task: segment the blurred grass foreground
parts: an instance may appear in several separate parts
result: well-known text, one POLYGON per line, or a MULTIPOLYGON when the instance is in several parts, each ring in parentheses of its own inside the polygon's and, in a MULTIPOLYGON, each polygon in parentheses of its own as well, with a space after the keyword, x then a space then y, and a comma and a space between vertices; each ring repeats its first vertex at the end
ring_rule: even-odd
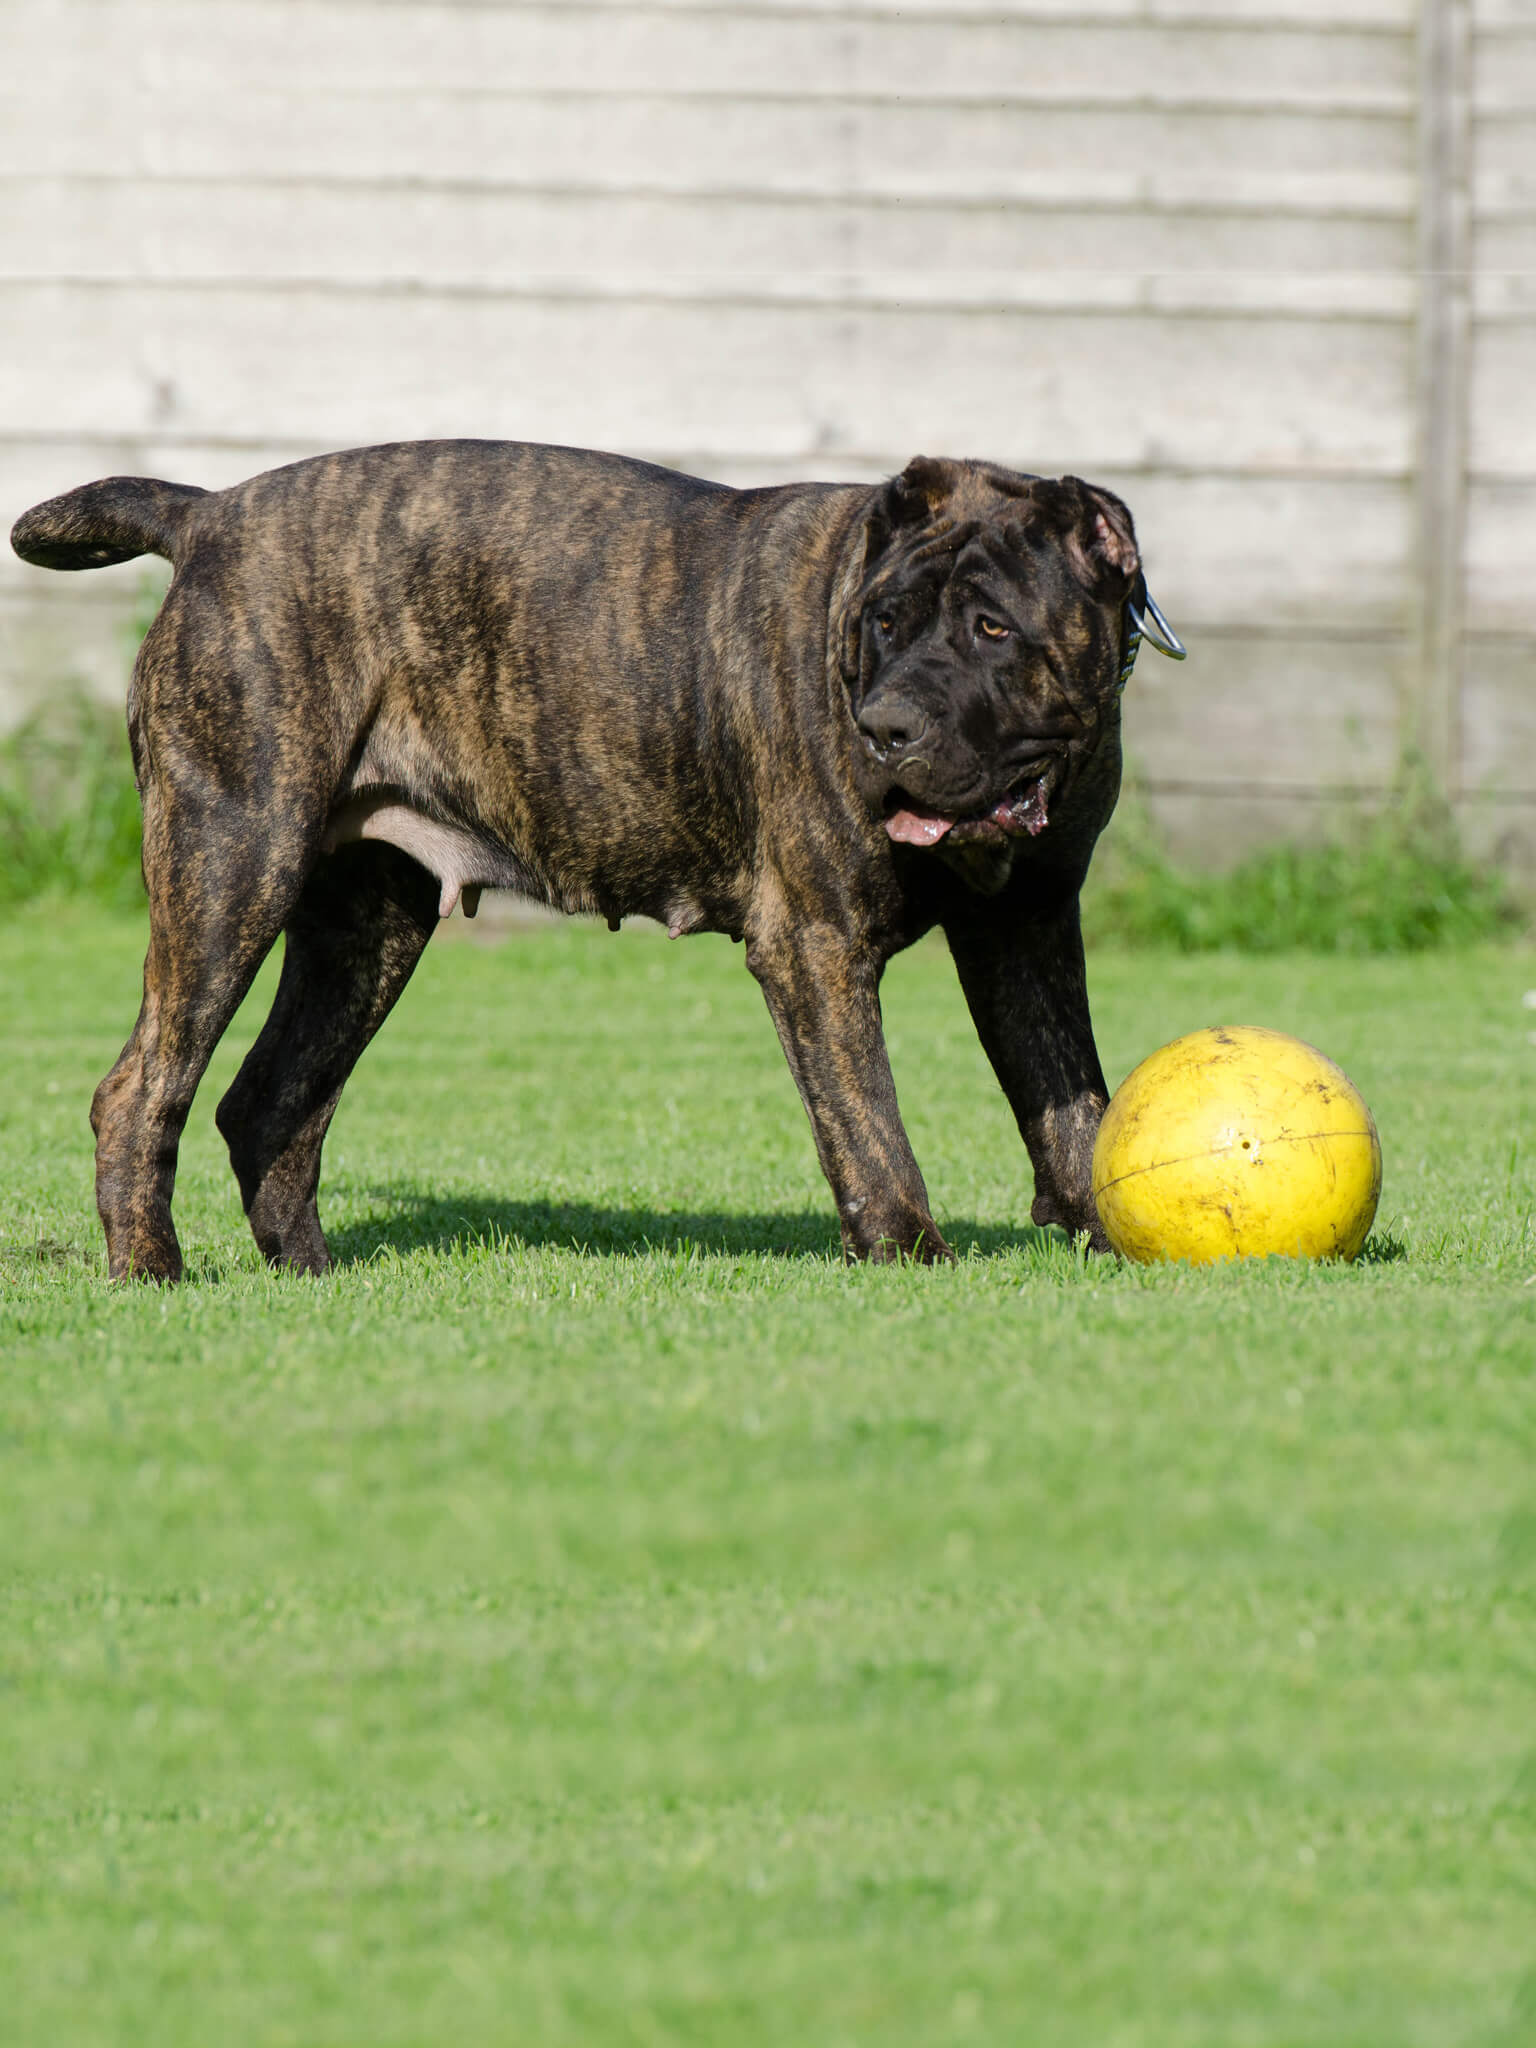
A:
MULTIPOLYGON (((1128 791, 1107 836, 1083 900, 1088 940, 1174 951, 1268 953, 1297 948, 1329 953, 1390 955, 1472 944, 1519 934, 1525 920, 1499 871, 1473 863, 1462 850, 1454 816, 1422 770, 1410 761, 1391 800, 1373 816, 1348 818, 1309 844, 1281 844, 1261 850, 1222 874, 1196 871, 1170 858, 1142 800, 1128 791)), ((47 703, 0 741, 0 909, 50 895, 128 908, 141 900, 139 808, 121 710, 73 692, 47 703)))

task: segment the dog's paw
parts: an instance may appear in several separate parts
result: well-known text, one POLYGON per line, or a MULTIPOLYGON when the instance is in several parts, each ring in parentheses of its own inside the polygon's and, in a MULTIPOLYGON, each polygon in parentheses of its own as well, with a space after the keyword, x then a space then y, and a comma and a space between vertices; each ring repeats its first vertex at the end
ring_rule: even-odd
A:
POLYGON ((889 1217, 871 1222, 862 1214, 851 1222, 845 1218, 843 1229, 844 1253, 850 1263, 915 1264, 929 1265, 955 1262, 955 1255, 930 1216, 889 1217))

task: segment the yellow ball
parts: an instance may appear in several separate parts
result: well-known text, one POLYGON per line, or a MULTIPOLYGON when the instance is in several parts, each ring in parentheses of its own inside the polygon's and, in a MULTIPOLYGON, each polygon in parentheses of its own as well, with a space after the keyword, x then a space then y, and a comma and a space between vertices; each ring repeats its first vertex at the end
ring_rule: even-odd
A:
POLYGON ((1112 1246, 1128 1259, 1208 1261, 1275 1254, 1352 1260, 1370 1232, 1381 1188, 1381 1151, 1374 1121, 1362 1097, 1339 1067, 1298 1038, 1256 1026, 1198 1030, 1163 1047, 1131 1072, 1109 1104, 1094 1150, 1091 1181, 1099 1215, 1112 1246))

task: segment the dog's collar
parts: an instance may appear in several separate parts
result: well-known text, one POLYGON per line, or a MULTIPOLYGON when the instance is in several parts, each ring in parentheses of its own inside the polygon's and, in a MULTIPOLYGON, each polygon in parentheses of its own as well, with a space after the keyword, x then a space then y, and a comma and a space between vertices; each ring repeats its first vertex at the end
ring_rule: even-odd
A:
POLYGON ((1147 639, 1157 651, 1172 659, 1185 660, 1188 651, 1174 632, 1142 580, 1126 603, 1126 646, 1116 686, 1122 693, 1129 681, 1143 638, 1147 639))

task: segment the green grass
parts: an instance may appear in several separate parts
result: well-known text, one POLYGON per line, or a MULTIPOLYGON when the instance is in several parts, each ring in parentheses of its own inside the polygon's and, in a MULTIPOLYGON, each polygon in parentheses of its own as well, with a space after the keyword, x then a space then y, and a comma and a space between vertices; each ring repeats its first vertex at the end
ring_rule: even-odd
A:
POLYGON ((568 927, 488 945, 438 942, 352 1085, 330 1141, 323 1204, 340 1270, 317 1285, 259 1268, 211 1120, 272 976, 221 1049, 186 1138, 177 1209, 194 1285, 109 1291, 90 1200, 87 1103, 136 1009, 140 921, 68 904, 0 923, 0 1536, 0 2041, 23 2043, 242 2043, 1135 2044, 1515 2044, 1536 2026, 1531 1960, 1536 1058, 1532 955, 1480 949, 1432 960, 1094 954, 1090 979, 1110 1078, 1178 1031, 1226 1020, 1297 1030, 1344 1063, 1377 1112, 1387 1164, 1378 1234, 1356 1268, 1118 1269, 1030 1228, 1023 1154, 937 947, 894 965, 885 1002, 899 1088, 940 1219, 965 1255, 953 1271, 844 1270, 802 1112, 739 951, 568 927))

